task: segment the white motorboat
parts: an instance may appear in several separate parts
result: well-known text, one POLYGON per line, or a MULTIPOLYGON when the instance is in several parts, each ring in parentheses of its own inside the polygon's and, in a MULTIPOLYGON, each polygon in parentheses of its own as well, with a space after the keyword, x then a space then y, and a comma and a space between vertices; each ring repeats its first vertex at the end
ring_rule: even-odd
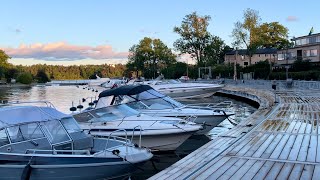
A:
POLYGON ((100 137, 110 136, 110 134, 123 137, 131 135, 132 141, 145 147, 149 148, 154 151, 169 151, 174 150, 178 147, 193 134, 202 128, 202 126, 177 118, 161 117, 153 117, 142 114, 124 104, 119 105, 97 107, 94 109, 82 112, 73 116, 80 124, 81 128, 87 131, 92 135, 100 137), (120 130, 116 132, 112 131, 120 130))
POLYGON ((141 113, 153 116, 183 118, 194 117, 194 122, 200 124, 204 124, 205 128, 198 133, 203 134, 209 131, 214 127, 221 123, 221 122, 235 113, 228 111, 224 109, 196 106, 188 106, 181 103, 157 91, 148 85, 128 85, 117 88, 103 91, 99 94, 99 98, 96 107, 103 107, 118 104, 126 104, 141 113))
POLYGON ((130 84, 142 84, 149 85, 156 90, 175 99, 193 98, 206 97, 212 96, 214 93, 224 87, 225 86, 220 84, 202 83, 185 83, 175 80, 153 80, 151 81, 136 82, 132 81, 127 83, 130 84))
POLYGON ((135 147, 129 140, 113 137, 103 138, 94 138, 83 131, 72 116, 64 114, 51 107, 27 106, 10 106, 0 108, 0 171, 1 175, 0 179, 33 179, 37 180, 44 179, 72 179, 76 180, 83 179, 108 179, 124 177, 128 176, 140 164, 152 158, 152 155, 148 149, 135 147))
POLYGON ((109 79, 108 81, 104 82, 101 84, 100 85, 100 86, 108 89, 108 88, 112 88, 122 86, 126 84, 126 80, 116 79, 109 79))

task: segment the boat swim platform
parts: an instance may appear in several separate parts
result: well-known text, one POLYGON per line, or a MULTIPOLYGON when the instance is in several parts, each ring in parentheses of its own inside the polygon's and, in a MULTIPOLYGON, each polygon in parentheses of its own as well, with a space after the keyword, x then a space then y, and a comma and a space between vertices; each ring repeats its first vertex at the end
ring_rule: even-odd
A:
POLYGON ((320 120, 320 91, 305 90, 291 91, 278 91, 277 95, 279 103, 274 104, 274 95, 267 91, 247 88, 247 89, 232 87, 226 91, 234 90, 236 93, 249 94, 260 97, 264 101, 262 106, 246 120, 240 123, 232 129, 217 137, 179 161, 150 178, 151 180, 156 179, 258 179, 320 179, 320 130, 319 126, 320 120))

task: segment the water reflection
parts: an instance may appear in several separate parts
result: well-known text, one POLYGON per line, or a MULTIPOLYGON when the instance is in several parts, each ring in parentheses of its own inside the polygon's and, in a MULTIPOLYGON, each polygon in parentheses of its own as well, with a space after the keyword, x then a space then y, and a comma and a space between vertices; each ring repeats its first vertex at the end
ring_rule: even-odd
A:
POLYGON ((70 113, 69 109, 73 101, 75 106, 79 105, 79 101, 83 98, 88 98, 88 101, 82 104, 84 108, 88 107, 88 103, 89 103, 91 98, 87 97, 93 97, 98 97, 98 92, 92 92, 92 90, 83 89, 82 87, 72 86, 47 86, 41 87, 33 86, 35 87, 19 88, 8 88, 0 89, 0 100, 17 101, 49 101, 60 111, 66 113, 70 113))

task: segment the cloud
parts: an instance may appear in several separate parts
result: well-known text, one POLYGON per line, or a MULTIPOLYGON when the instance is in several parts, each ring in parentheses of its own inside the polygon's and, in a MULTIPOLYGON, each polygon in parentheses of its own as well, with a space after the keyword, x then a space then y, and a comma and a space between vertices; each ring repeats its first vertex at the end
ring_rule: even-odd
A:
POLYGON ((18 33, 16 34, 21 33, 21 29, 15 29, 15 31, 14 29, 15 33, 18 33))
POLYGON ((7 61, 10 63, 16 65, 21 65, 28 66, 36 64, 56 65, 70 66, 73 65, 93 65, 112 64, 125 64, 127 61, 127 59, 110 59, 106 60, 96 59, 85 59, 69 61, 59 60, 61 61, 51 61, 38 59, 28 58, 12 58, 7 61))
POLYGON ((6 48, 2 48, 8 55, 14 58, 27 58, 40 59, 50 61, 67 61, 87 59, 93 59, 97 60, 102 59, 127 59, 128 52, 115 52, 110 45, 101 45, 93 47, 91 46, 72 45, 65 42, 56 42, 52 43, 44 44, 40 43, 36 43, 28 45, 22 44, 16 48, 12 48, 8 47, 6 48))
POLYGON ((286 19, 286 21, 291 22, 299 21, 297 20, 299 19, 295 16, 288 16, 286 19))

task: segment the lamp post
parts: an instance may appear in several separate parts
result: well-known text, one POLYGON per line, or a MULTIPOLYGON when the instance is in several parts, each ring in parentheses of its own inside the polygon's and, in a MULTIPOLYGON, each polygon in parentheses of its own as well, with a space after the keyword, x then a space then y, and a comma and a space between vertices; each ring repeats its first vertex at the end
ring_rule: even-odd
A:
POLYGON ((236 67, 237 62, 238 50, 238 48, 236 48, 235 56, 234 69, 234 80, 237 81, 237 65, 236 67))

